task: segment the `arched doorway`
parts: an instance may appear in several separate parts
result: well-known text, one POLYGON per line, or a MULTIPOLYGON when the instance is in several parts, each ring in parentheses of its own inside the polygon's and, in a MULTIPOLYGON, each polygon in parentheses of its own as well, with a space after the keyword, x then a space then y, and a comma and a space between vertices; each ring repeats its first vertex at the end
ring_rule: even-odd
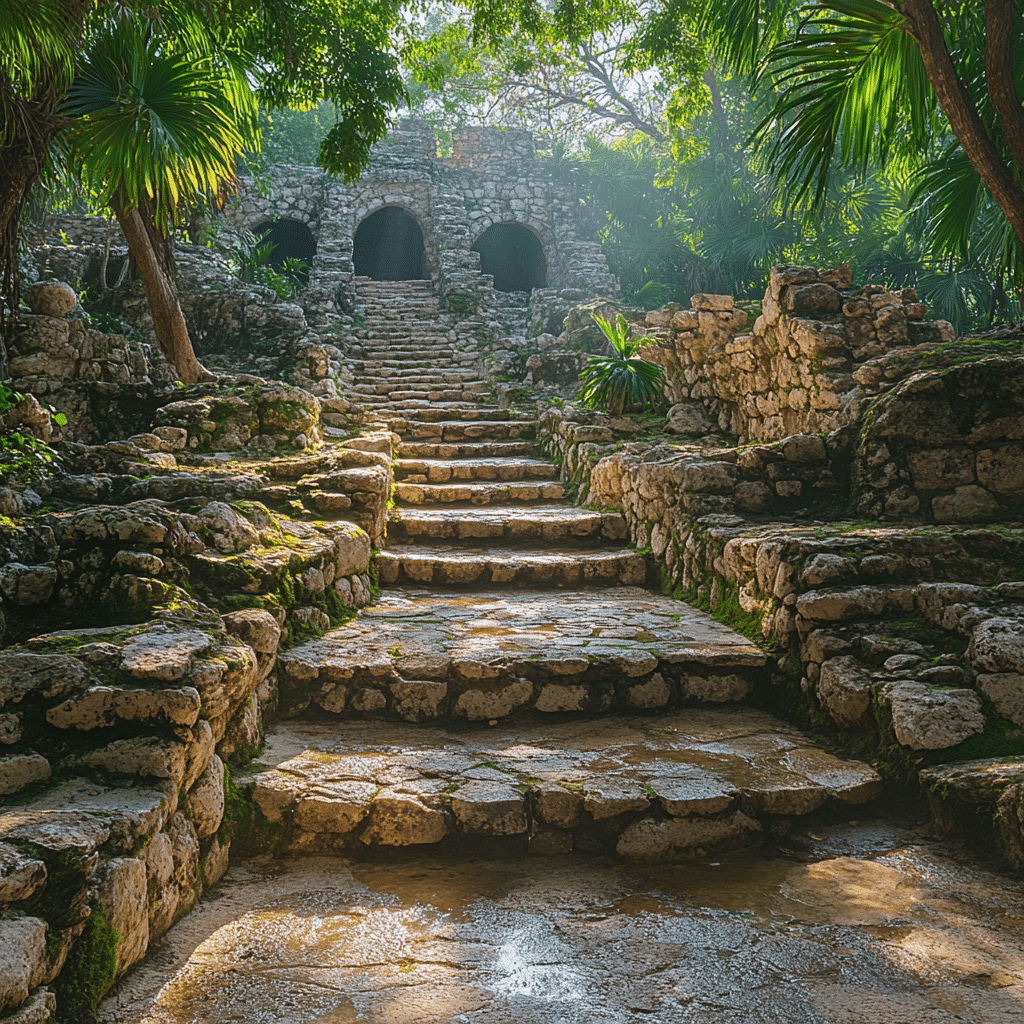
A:
POLYGON ((253 234, 261 246, 270 245, 271 250, 266 263, 276 271, 280 271, 286 260, 300 260, 304 268, 291 270, 291 276, 305 287, 309 282, 309 267, 317 250, 316 240, 309 228, 301 221, 288 218, 282 218, 275 221, 265 221, 256 226, 253 234))
POLYGON ((536 288, 546 286, 546 260, 541 242, 531 230, 517 223, 503 223, 493 225, 484 232, 471 248, 480 254, 481 273, 493 275, 495 289, 502 292, 522 291, 529 292, 536 288))
POLYGON ((359 225, 354 238, 353 257, 356 275, 383 281, 420 280, 427 278, 426 257, 422 230, 414 217, 400 207, 386 206, 367 217, 359 225))

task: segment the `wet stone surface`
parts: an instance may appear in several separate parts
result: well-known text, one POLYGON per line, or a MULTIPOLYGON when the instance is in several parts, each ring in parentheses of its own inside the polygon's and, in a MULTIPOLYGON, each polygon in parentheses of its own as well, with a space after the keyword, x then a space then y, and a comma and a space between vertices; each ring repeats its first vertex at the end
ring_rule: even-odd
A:
POLYGON ((497 720, 517 711, 600 713, 615 709, 653 709, 688 703, 735 703, 748 695, 760 678, 766 655, 745 638, 691 606, 632 587, 609 587, 590 591, 461 593, 398 588, 386 591, 379 603, 345 626, 287 652, 279 658, 282 705, 293 713, 313 705, 332 713, 367 713, 419 722, 438 717, 475 721, 497 720), (416 697, 408 689, 426 681, 444 685, 416 697), (377 693, 367 706, 367 689, 377 693))
POLYGON ((883 820, 794 833, 774 855, 735 854, 685 865, 624 865, 597 858, 559 857, 541 874, 527 861, 453 863, 440 860, 358 866, 336 858, 235 866, 213 896, 182 922, 101 1008, 101 1024, 373 1022, 377 1024, 679 1024, 955 1024, 1016 1024, 1024 1013, 1024 929, 1022 884, 969 866, 960 853, 931 845, 913 830, 883 820))
POLYGON ((539 854, 577 849, 614 851, 629 859, 677 859, 758 843, 763 837, 762 827, 779 816, 808 814, 827 804, 861 805, 879 796, 882 782, 872 768, 860 762, 842 760, 812 745, 798 731, 762 712, 697 709, 658 717, 551 722, 525 740, 517 729, 497 727, 485 731, 408 725, 298 721, 278 726, 260 760, 270 769, 237 778, 270 822, 286 825, 286 846, 310 852, 417 846, 447 839, 454 850, 464 837, 517 836, 517 849, 539 854))

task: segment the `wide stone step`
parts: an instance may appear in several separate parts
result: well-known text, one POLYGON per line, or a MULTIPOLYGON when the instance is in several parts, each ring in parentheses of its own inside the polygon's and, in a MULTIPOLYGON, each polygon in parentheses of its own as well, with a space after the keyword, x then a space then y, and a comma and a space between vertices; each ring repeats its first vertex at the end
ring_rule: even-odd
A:
POLYGON ((516 481, 540 479, 550 480, 557 476, 559 469, 552 463, 536 459, 500 458, 471 458, 456 460, 429 459, 423 460, 400 458, 396 463, 398 478, 409 481, 435 484, 458 481, 480 480, 489 481, 516 481))
POLYGON ((376 556, 376 566, 380 583, 384 585, 419 583, 446 586, 491 586, 496 585, 546 587, 605 586, 614 587, 643 585, 646 575, 645 559, 632 550, 570 550, 562 549, 536 550, 433 547, 415 545, 390 547, 376 556))
POLYGON ((519 506, 511 505, 479 508, 452 507, 394 508, 388 526, 388 540, 400 543, 415 543, 421 541, 455 540, 465 545, 476 543, 513 542, 520 544, 586 544, 623 542, 629 537, 625 521, 620 513, 599 512, 563 505, 528 504, 519 506))
POLYGON ((282 707, 290 714, 315 706, 330 712, 422 720, 441 717, 472 721, 495 720, 514 713, 569 712, 591 714, 613 711, 650 710, 685 705, 735 703, 767 684, 764 653, 746 638, 689 605, 633 587, 548 591, 466 592, 394 588, 385 591, 377 605, 363 611, 348 624, 279 655, 282 707))
MULTIPOLYGON (((401 724, 287 722, 270 735, 260 761, 270 768, 239 781, 282 835, 279 851, 352 852, 376 848, 419 847, 426 852, 472 850, 471 837, 503 837, 509 851, 552 854, 578 849, 614 853, 626 859, 654 860, 696 857, 758 843, 776 819, 808 814, 828 805, 862 805, 880 796, 883 782, 868 764, 834 757, 784 722, 761 712, 700 709, 653 718, 546 722, 541 736, 501 727, 480 732, 401 724)), ((411 706, 417 684, 408 682, 399 700, 411 706)))
POLYGON ((473 482, 440 484, 422 484, 399 481, 394 484, 395 499, 412 504, 470 502, 481 505, 522 501, 559 500, 565 495, 562 483, 550 481, 473 482))
POLYGON ((447 385, 464 384, 485 384, 472 369, 443 368, 435 365, 430 367, 416 366, 412 367, 375 367, 365 370, 357 371, 359 382, 364 384, 397 385, 424 383, 436 388, 439 384, 447 385))
POLYGON ((537 444, 529 441, 492 441, 490 442, 472 442, 460 444, 431 443, 427 442, 404 442, 400 445, 399 453, 402 458, 417 459, 510 458, 521 456, 530 457, 541 457, 543 453, 537 444))
POLYGON ((536 433, 536 421, 531 417, 518 418, 513 410, 503 410, 493 407, 476 405, 457 410, 457 415, 453 415, 454 409, 437 410, 442 418, 424 418, 419 410, 408 410, 408 415, 390 416, 390 428, 404 439, 450 441, 474 440, 533 439, 536 433))

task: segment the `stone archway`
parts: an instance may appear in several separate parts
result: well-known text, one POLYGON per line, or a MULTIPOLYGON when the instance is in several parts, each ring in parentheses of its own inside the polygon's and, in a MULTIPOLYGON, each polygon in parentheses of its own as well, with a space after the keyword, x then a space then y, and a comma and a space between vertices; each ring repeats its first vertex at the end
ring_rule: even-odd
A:
POLYGON ((289 218, 263 221, 255 227, 253 233, 257 239, 263 239, 262 244, 272 246, 267 262, 274 270, 280 270, 285 259, 299 259, 304 265, 306 269, 294 273, 295 278, 305 287, 309 283, 309 268, 317 251, 316 239, 307 225, 300 221, 289 218))
POLYGON ((403 208, 396 206, 384 206, 368 216, 359 224, 354 238, 353 259, 356 275, 384 281, 421 280, 428 278, 423 232, 417 220, 403 208))
POLYGON ((542 243, 535 233, 525 226, 514 222, 494 224, 485 231, 472 246, 472 250, 480 254, 481 273, 494 276, 494 289, 505 292, 520 291, 530 292, 535 288, 547 287, 547 263, 542 243))

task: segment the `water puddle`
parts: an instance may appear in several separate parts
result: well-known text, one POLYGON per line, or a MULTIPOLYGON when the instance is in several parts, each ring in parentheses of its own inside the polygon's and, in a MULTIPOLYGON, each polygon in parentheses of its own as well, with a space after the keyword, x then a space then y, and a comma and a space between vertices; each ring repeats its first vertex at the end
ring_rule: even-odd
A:
POLYGON ((874 821, 833 826, 798 835, 790 848, 772 854, 745 852, 702 863, 631 865, 593 857, 461 862, 434 860, 369 864, 330 859, 254 862, 237 868, 190 917, 176 926, 101 1009, 103 1024, 190 1024, 194 1022, 377 1022, 394 1024, 549 1024, 714 1022, 720 1024, 1018 1024, 1024 1015, 1024 884, 980 868, 896 822, 874 821))

